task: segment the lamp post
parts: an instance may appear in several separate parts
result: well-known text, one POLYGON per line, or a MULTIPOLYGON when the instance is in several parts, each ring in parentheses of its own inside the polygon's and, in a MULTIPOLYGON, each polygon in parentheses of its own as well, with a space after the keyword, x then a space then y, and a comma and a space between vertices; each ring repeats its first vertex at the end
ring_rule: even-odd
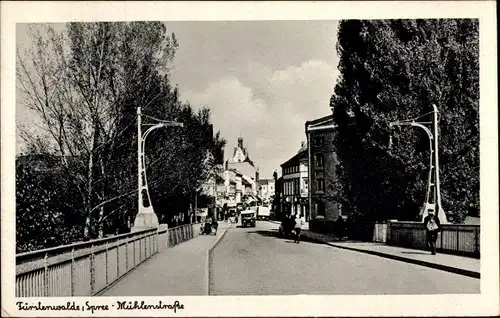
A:
POLYGON ((141 107, 137 107, 137 125, 138 163, 138 212, 135 218, 133 228, 132 226, 132 231, 137 231, 145 229, 159 228, 159 223, 157 215, 155 213, 151 203, 147 181, 146 171, 145 150, 145 142, 148 135, 154 130, 158 128, 163 128, 171 126, 183 127, 182 123, 171 121, 164 121, 148 116, 146 116, 160 122, 155 124, 144 124, 147 126, 151 126, 142 134, 142 118, 141 107))
MULTIPOLYGON (((441 204, 441 202, 439 168, 438 143, 438 108, 433 103, 433 122, 417 122, 414 120, 405 120, 392 122, 388 125, 391 129, 390 136, 390 142, 389 147, 392 147, 392 126, 408 126, 417 127, 423 129, 429 138, 429 147, 430 151, 429 166, 430 166, 425 201, 421 213, 422 220, 428 215, 429 211, 437 211, 437 214, 442 223, 448 223, 447 219, 441 204), (431 125, 433 132, 425 126, 426 124, 431 125)), ((417 117, 419 118, 426 115, 424 115, 417 117)))

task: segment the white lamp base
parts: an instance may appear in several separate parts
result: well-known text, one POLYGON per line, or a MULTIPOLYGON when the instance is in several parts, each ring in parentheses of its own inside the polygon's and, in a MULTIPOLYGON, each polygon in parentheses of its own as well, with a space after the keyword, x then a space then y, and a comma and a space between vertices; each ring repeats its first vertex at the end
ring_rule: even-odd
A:
POLYGON ((133 232, 139 231, 142 230, 159 228, 159 221, 157 215, 153 212, 148 212, 142 211, 137 214, 137 215, 135 219, 134 224, 131 230, 133 232))

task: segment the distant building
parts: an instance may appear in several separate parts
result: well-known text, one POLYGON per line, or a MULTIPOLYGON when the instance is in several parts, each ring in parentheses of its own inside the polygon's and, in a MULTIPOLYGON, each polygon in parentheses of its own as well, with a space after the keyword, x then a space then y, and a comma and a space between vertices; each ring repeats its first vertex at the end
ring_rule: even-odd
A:
POLYGON ((300 214, 308 220, 310 217, 308 199, 308 156, 306 143, 302 142, 301 147, 298 153, 281 165, 282 170, 281 195, 281 210, 284 215, 293 214, 293 215, 300 214))
POLYGON ((309 182, 311 186, 309 189, 309 208, 311 212, 311 218, 314 219, 321 217, 327 220, 337 220, 341 212, 342 208, 340 204, 336 199, 334 190, 335 188, 334 184, 337 179, 336 171, 337 159, 334 144, 334 139, 336 131, 336 127, 333 121, 333 116, 331 115, 311 121, 305 122, 305 129, 308 141, 309 182))
POLYGON ((258 200, 257 184, 259 176, 258 170, 249 156, 248 152, 244 146, 242 137, 238 138, 238 139, 238 146, 234 148, 233 156, 226 162, 222 178, 224 179, 224 194, 218 201, 219 205, 226 204, 229 206, 234 206, 241 203, 245 203, 249 204, 258 200))
MULTIPOLYGON (((256 175, 258 174, 257 169, 252 161, 246 148, 244 147, 243 138, 239 137, 238 140, 238 146, 234 148, 233 156, 228 160, 227 165, 228 169, 234 169, 242 174, 247 176, 251 178, 256 182, 256 175)), ((257 189, 256 184, 254 184, 253 190, 255 194, 257 189)))
POLYGON ((262 197, 262 201, 269 202, 271 198, 275 195, 275 180, 273 179, 261 179, 257 181, 259 186, 258 190, 258 194, 261 199, 262 197))

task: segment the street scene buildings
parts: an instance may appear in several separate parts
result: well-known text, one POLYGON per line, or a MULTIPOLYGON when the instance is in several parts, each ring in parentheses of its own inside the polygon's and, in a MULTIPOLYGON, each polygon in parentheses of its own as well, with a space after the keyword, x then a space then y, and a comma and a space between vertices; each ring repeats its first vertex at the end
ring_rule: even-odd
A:
POLYGON ((429 20, 386 20, 202 22, 109 22, 18 25, 17 71, 18 152, 16 159, 16 297, 227 295, 367 295, 480 294, 480 256, 481 252, 479 191, 479 21, 469 19, 429 20))

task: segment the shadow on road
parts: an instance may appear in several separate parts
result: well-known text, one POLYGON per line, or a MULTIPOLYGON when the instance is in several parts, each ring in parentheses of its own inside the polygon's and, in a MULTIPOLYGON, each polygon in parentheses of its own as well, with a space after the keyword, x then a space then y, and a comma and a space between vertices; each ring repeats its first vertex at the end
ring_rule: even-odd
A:
MULTIPOLYGON (((286 242, 288 243, 292 243, 294 242, 289 240, 294 238, 292 237, 281 237, 276 229, 272 229, 274 230, 264 230, 250 231, 246 233, 251 234, 256 234, 269 237, 274 237, 278 239, 287 240, 286 242)), ((301 236, 300 242, 304 242, 327 245, 328 244, 324 242, 317 239, 313 239, 305 236, 301 236)))

